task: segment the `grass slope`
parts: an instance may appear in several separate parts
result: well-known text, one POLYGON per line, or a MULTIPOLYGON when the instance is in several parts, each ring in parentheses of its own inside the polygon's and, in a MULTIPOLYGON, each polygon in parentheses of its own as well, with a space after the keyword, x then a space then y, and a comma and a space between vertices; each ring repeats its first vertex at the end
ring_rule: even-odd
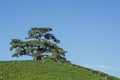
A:
POLYGON ((71 64, 62 63, 50 62, 33 61, 0 61, 0 80, 120 80, 120 79, 112 76, 110 76, 104 73, 97 71, 86 68, 79 66, 71 64))

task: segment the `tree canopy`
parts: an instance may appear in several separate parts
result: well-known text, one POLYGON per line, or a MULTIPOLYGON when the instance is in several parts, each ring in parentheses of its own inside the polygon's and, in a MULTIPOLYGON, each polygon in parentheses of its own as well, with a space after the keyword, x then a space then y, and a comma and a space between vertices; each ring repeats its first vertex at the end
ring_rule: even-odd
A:
POLYGON ((17 57, 21 56, 26 55, 33 57, 34 60, 50 59, 57 61, 64 61, 66 60, 65 55, 66 51, 62 48, 57 45, 59 42, 60 44, 60 40, 58 39, 51 33, 52 29, 53 28, 46 27, 38 28, 34 27, 32 28, 28 31, 28 35, 25 39, 27 40, 22 41, 24 40, 16 39, 12 39, 10 43, 11 47, 10 48, 11 52, 13 50, 16 52, 11 56, 13 57, 17 57))

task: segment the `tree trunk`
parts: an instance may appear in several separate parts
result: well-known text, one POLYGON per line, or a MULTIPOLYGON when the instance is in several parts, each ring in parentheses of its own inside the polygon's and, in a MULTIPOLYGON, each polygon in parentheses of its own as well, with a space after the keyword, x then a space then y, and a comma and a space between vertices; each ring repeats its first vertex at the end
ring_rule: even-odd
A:
POLYGON ((42 56, 41 55, 37 55, 32 59, 35 60, 41 60, 42 58, 42 56))
POLYGON ((41 60, 42 58, 41 54, 40 56, 39 54, 36 58, 36 60, 41 60))

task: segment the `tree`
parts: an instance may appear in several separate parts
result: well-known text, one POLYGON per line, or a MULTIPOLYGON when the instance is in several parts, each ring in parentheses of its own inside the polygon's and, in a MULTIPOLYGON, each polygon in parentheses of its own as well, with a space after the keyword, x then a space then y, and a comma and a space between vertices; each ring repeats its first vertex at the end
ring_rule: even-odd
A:
POLYGON ((11 56, 13 57, 17 57, 25 55, 32 56, 34 60, 40 60, 45 59, 47 59, 45 58, 50 59, 58 61, 64 61, 66 60, 65 55, 66 51, 62 48, 61 48, 56 44, 60 43, 60 39, 59 41, 52 33, 49 32, 52 31, 52 28, 48 28, 48 27, 46 28, 31 28, 28 32, 28 37, 24 38, 26 39, 25 41, 18 39, 12 39, 10 43, 11 47, 10 46, 10 50, 15 50, 15 53, 11 56))

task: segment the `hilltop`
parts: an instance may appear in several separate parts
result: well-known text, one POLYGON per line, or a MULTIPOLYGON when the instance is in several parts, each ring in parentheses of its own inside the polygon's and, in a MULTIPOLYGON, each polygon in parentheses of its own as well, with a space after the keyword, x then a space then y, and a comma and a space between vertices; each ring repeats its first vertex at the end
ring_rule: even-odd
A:
POLYGON ((0 61, 0 80, 120 80, 120 79, 113 76, 111 76, 105 73, 90 69, 80 66, 69 63, 61 63, 50 61, 46 62, 38 61, 0 61))

